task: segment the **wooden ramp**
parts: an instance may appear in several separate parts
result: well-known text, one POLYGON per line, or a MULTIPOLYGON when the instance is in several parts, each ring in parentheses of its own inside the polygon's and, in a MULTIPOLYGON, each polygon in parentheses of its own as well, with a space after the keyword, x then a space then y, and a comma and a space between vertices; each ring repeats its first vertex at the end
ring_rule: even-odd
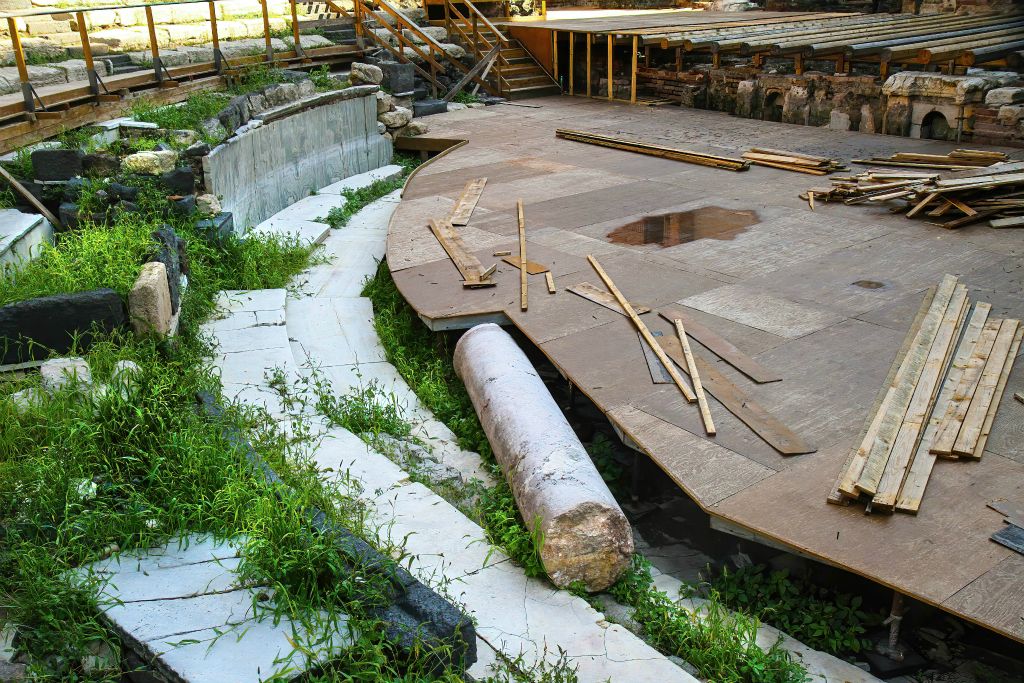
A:
MULTIPOLYGON (((885 206, 818 204, 813 212, 799 196, 816 181, 808 176, 760 166, 741 174, 555 139, 555 128, 571 128, 736 158, 755 145, 844 160, 895 152, 891 138, 748 120, 697 110, 649 110, 579 98, 544 98, 529 101, 532 106, 454 112, 432 118, 432 135, 470 141, 417 172, 391 222, 386 255, 396 284, 422 319, 436 329, 452 329, 495 320, 514 325, 604 412, 628 442, 649 456, 720 525, 851 571, 1017 640, 1024 640, 1024 557, 988 539, 1003 526, 1003 516, 985 505, 999 498, 1024 502, 1024 409, 1012 396, 1024 389, 1024 363, 1019 362, 1008 383, 982 460, 968 463, 937 462, 918 515, 863 515, 863 507, 829 505, 825 501, 872 407, 926 291, 953 272, 976 299, 988 301, 1001 317, 1024 317, 1024 251, 1019 236, 978 224, 953 232, 891 214, 885 206), (584 283, 602 286, 586 257, 593 254, 627 299, 652 309, 641 318, 654 335, 676 339, 672 319, 683 313, 687 329, 710 331, 708 348, 690 337, 718 434, 707 438, 700 413, 673 384, 654 383, 635 326, 623 313, 572 292, 584 283), (530 276, 535 292, 527 311, 520 310, 520 271, 500 260, 490 289, 465 290, 461 276, 426 224, 430 217, 449 217, 467 182, 482 177, 489 179, 472 217, 460 231, 465 247, 483 263, 493 263, 496 251, 518 252, 516 198, 524 199, 529 259, 548 267, 557 291, 548 296, 542 274, 530 276), (732 402, 757 405, 815 452, 787 455, 774 448, 709 388, 705 366, 745 397, 732 402), (678 216, 672 238, 649 227, 640 243, 616 243, 608 234, 650 216, 678 216), (754 212, 757 220, 746 227, 708 237, 698 217, 713 208, 717 217, 754 212), (712 347, 742 366, 752 379, 711 351, 712 347)), ((899 138, 900 151, 946 154, 953 144, 899 138)))

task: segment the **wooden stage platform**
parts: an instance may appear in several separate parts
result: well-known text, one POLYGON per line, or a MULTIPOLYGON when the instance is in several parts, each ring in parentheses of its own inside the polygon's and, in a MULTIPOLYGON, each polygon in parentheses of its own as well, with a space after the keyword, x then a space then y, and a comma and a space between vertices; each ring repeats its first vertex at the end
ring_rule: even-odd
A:
POLYGON ((1024 317, 1024 233, 978 225, 952 232, 891 213, 883 206, 818 205, 815 213, 796 195, 823 182, 813 176, 760 167, 737 173, 555 139, 555 127, 572 128, 736 157, 753 146, 787 149, 846 160, 901 151, 948 153, 956 145, 753 121, 701 110, 644 108, 579 98, 555 97, 527 101, 531 106, 497 106, 430 117, 431 137, 469 140, 424 168, 409 183, 390 226, 386 257, 398 287, 420 316, 435 329, 458 329, 488 320, 514 325, 608 416, 631 444, 646 453, 719 524, 849 570, 1024 642, 1024 557, 988 540, 1004 523, 985 503, 1001 498, 1024 503, 1024 407, 1011 397, 1024 389, 1024 362, 1017 360, 983 458, 978 462, 938 462, 919 515, 865 515, 862 506, 838 507, 825 501, 861 429, 926 290, 949 272, 960 276, 973 300, 991 302, 993 316, 1024 317), (676 306, 784 379, 756 385, 696 343, 693 351, 817 450, 807 455, 782 456, 711 398, 718 436, 706 439, 696 405, 685 404, 673 384, 653 384, 635 328, 626 317, 566 291, 570 285, 602 282, 585 258, 595 254, 627 298, 655 309, 642 317, 650 328, 672 336, 672 328, 656 312, 676 306), (485 267, 497 262, 496 288, 464 289, 458 272, 428 227, 428 219, 448 217, 467 180, 489 178, 478 207, 460 234, 485 267), (675 245, 614 243, 608 234, 643 217, 708 208, 713 215, 746 217, 751 225, 716 233, 716 223, 695 226, 693 240, 675 245), (520 312, 519 271, 491 255, 499 249, 518 253, 516 199, 524 199, 529 259, 551 267, 558 292, 549 295, 541 275, 530 277, 529 311, 520 312))

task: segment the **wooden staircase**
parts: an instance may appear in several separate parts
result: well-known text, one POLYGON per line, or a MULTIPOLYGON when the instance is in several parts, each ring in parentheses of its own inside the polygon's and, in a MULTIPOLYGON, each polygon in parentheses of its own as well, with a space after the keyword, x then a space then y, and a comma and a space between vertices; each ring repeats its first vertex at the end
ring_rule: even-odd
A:
POLYGON ((507 48, 502 48, 499 55, 501 65, 502 85, 501 94, 511 100, 522 99, 532 97, 560 94, 560 88, 552 78, 516 39, 509 39, 507 48))

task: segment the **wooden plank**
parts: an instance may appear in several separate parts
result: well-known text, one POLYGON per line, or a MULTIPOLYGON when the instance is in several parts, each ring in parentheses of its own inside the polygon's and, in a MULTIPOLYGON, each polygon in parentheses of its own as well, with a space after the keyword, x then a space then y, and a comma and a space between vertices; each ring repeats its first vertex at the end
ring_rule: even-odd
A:
POLYGON ((1003 228, 1020 228, 1024 227, 1024 216, 1013 216, 1015 217, 1000 218, 994 219, 989 222, 990 227, 1002 229, 1003 228))
POLYGON ((940 196, 938 192, 931 192, 917 204, 907 212, 906 217, 910 218, 916 215, 936 198, 940 196))
POLYGON ((527 264, 527 268, 520 267, 521 301, 521 310, 524 311, 528 310, 528 272, 529 262, 526 255, 525 224, 524 209, 522 199, 517 199, 517 206, 518 228, 519 250, 519 259, 520 264, 527 264))
POLYGON ((952 450, 954 455, 973 458, 984 426, 985 419, 1008 359, 1008 355, 1015 342, 1020 321, 1012 319, 1004 319, 976 389, 952 450))
MULTIPOLYGON (((746 394, 713 366, 699 357, 695 357, 696 366, 702 379, 702 385, 706 392, 712 396, 767 443, 783 455, 795 455, 811 453, 817 449, 805 441, 746 394)), ((680 342, 674 337, 668 336, 662 338, 661 344, 665 352, 683 371, 687 372, 685 359, 680 342)))
POLYGON ((671 322, 677 319, 682 320, 689 335, 717 356, 728 363, 756 383, 769 383, 781 381, 782 377, 766 368, 759 363, 742 352, 725 338, 698 322, 691 316, 685 313, 677 306, 666 306, 658 310, 659 315, 667 321, 671 322))
POLYGON ((1008 354, 1004 368, 1000 376, 991 405, 986 415, 980 438, 971 459, 980 459, 984 452, 994 419, 1003 395, 1008 378, 1024 337, 1024 325, 1019 325, 1015 337, 1008 354))
MULTIPOLYGON (((650 347, 644 340, 642 335, 637 331, 637 337, 645 357, 652 380, 653 384, 669 384, 673 383, 671 376, 662 364, 650 347)), ((651 333, 657 338, 662 336, 661 331, 655 331, 651 333)))
POLYGON ((890 388, 891 395, 884 408, 884 415, 855 488, 871 496, 875 495, 894 441, 905 416, 928 355, 947 307, 956 287, 957 277, 947 274, 938 287, 935 298, 894 383, 890 388))
POLYGON ((907 355, 933 302, 937 287, 933 286, 926 291, 915 317, 895 357, 885 380, 878 394, 860 435, 859 446, 852 449, 836 483, 827 499, 829 503, 838 504, 860 497, 855 485, 860 476, 877 433, 891 395, 889 389, 895 383, 907 355))
MULTIPOLYGON (((566 290, 581 297, 628 317, 628 315, 611 294, 588 282, 582 282, 575 285, 569 286, 566 290)), ((631 302, 632 307, 637 313, 641 315, 650 311, 650 307, 631 302)))
POLYGON ((435 219, 430 219, 429 223, 431 230, 452 261, 463 277, 463 286, 471 288, 496 286, 496 283, 482 276, 483 268, 478 260, 466 247, 457 231, 452 227, 448 221, 439 221, 435 219))
POLYGON ((998 214, 1003 209, 989 209, 991 210, 980 211, 972 216, 966 216, 941 224, 941 227, 948 229, 956 229, 968 225, 979 222, 991 216, 998 214))
POLYGON ((644 143, 587 132, 564 129, 555 129, 556 137, 568 140, 663 158, 736 171, 744 171, 748 169, 750 162, 745 160, 736 159, 686 150, 644 143))
POLYGON ((927 419, 931 413, 935 398, 941 387, 941 381, 948 361, 960 332, 968 306, 966 286, 958 285, 947 309, 929 353, 906 414, 895 439, 872 503, 872 509, 890 513, 894 511, 899 492, 920 440, 927 419))
MULTIPOLYGON (((550 268, 548 266, 531 261, 527 261, 527 270, 528 274, 533 275, 541 274, 549 272, 550 268)), ((510 255, 502 258, 503 261, 518 269, 521 267, 520 256, 510 255)))
MULTIPOLYGON (((688 402, 693 403, 697 398, 683 380, 681 376, 672 364, 659 343, 655 339, 639 316, 634 310, 629 302, 618 289, 612 279, 607 274, 594 256, 588 254, 587 258, 611 293, 644 338, 669 373, 674 382, 688 402)), ((521 270, 522 276, 525 280, 525 271, 521 270)))
POLYGON ((487 177, 470 180, 466 185, 451 215, 451 223, 455 226, 463 226, 467 225, 474 211, 481 196, 487 181, 487 177))
POLYGON ((59 228, 63 226, 58 219, 30 192, 12 175, 0 165, 0 176, 10 185, 12 189, 24 199, 49 222, 55 228, 59 228))
POLYGON ((557 291, 552 273, 549 270, 545 272, 545 279, 549 294, 555 294, 557 291))
POLYGON ((703 423, 707 434, 712 436, 716 435, 716 428, 714 424, 693 355, 686 336, 686 332, 681 319, 677 318, 673 320, 686 362, 687 370, 693 385, 693 390, 696 396, 703 423))
POLYGON ((751 163, 756 165, 815 175, 826 175, 829 171, 798 165, 789 164, 753 159, 746 159, 751 163))
POLYGON ((990 354, 1002 321, 998 320, 990 320, 984 326, 971 352, 947 402, 938 406, 936 411, 939 419, 935 435, 930 448, 932 454, 944 457, 950 457, 958 434, 985 365, 990 354))
POLYGON ((943 197, 947 202, 968 216, 973 216, 977 215, 978 211, 967 205, 954 197, 943 197))
POLYGON ((937 434, 942 418, 941 407, 946 405, 953 397, 962 375, 968 364, 977 343, 984 330, 991 308, 990 303, 980 302, 975 305, 964 333, 959 343, 948 373, 944 381, 924 434, 917 448, 896 502, 896 511, 914 514, 918 513, 936 458, 930 448, 937 434))

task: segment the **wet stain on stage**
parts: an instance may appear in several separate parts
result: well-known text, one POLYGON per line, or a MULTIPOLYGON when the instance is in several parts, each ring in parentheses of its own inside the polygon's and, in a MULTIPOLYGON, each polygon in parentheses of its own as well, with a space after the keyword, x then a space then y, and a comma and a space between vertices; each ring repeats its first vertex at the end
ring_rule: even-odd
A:
POLYGON ((615 229, 606 236, 613 243, 634 246, 656 244, 663 248, 703 239, 731 240, 759 221, 757 213, 751 210, 735 210, 714 206, 709 206, 683 212, 677 212, 648 216, 615 229))

